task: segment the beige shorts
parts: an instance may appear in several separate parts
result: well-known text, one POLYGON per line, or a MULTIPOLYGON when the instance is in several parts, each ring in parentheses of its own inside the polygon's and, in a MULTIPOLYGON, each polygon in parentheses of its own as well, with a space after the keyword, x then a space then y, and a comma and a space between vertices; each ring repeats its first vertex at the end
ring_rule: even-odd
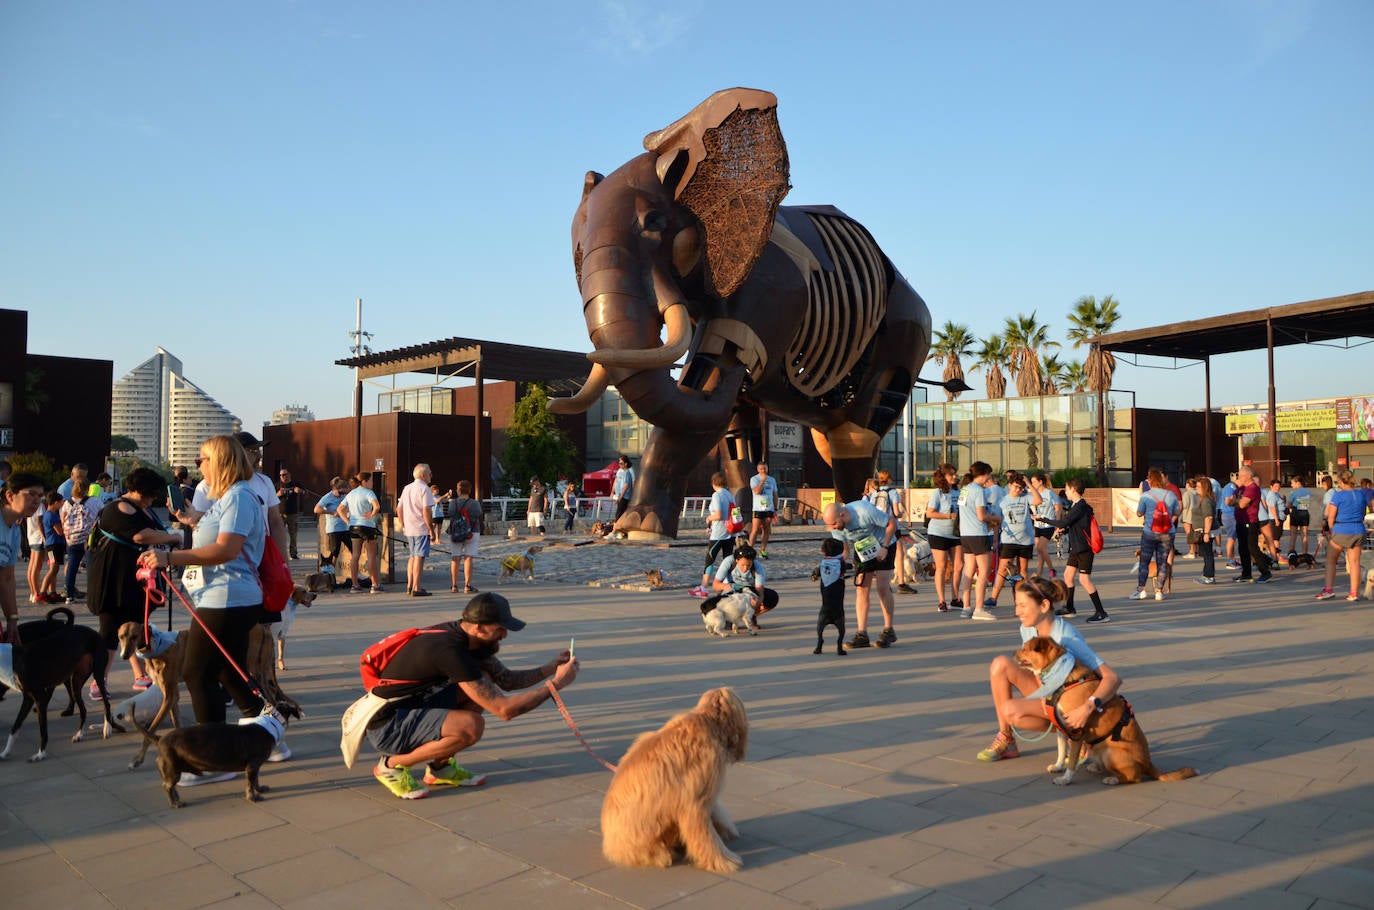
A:
POLYGON ((467 557, 475 557, 479 556, 479 547, 480 533, 473 533, 469 539, 465 541, 452 543, 452 553, 451 560, 456 560, 467 557))

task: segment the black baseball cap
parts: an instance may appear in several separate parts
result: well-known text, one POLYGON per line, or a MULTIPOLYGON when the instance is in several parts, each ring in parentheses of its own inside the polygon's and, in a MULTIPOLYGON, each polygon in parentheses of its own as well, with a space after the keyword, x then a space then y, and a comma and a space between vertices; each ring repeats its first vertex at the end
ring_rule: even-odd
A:
POLYGON ((497 624, 509 631, 520 631, 525 627, 526 623, 513 617, 508 600, 500 594, 484 592, 474 597, 466 606, 461 617, 463 621, 479 624, 497 624))
POLYGON ((251 433, 244 431, 234 434, 234 438, 246 449, 265 447, 266 443, 260 441, 251 433))

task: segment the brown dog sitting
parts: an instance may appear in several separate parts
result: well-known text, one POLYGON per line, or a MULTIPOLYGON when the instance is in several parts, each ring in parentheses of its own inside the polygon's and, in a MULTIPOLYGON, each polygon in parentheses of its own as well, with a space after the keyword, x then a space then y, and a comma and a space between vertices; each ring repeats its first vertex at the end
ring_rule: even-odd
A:
POLYGON ((650 587, 654 589, 661 589, 664 585, 664 571, 660 568, 648 570, 644 573, 650 587))
MULTIPOLYGON (((154 733, 166 717, 170 716, 173 728, 181 727, 178 709, 186 630, 175 633, 162 632, 150 624, 153 642, 149 644, 143 624, 136 622, 125 622, 118 630, 118 654, 122 661, 137 655, 142 659, 154 684, 161 693, 161 702, 147 729, 154 733)), ((128 768, 136 768, 143 762, 151 742, 146 739, 128 768)))
POLYGON ((742 860, 722 843, 739 835, 737 829, 719 801, 727 766, 743 759, 747 748, 748 720, 744 704, 730 688, 717 688, 704 693, 693 710, 674 717, 658 730, 640 735, 632 744, 617 769, 604 798, 601 817, 604 856, 617 866, 667 868, 673 864, 675 848, 683 847, 689 860, 702 869, 719 873, 737 872, 742 860))
MULTIPOLYGON (((1072 782, 1085 747, 1103 769, 1103 784, 1135 783, 1147 778, 1169 781, 1177 781, 1197 776, 1194 768, 1186 767, 1170 772, 1161 772, 1152 762, 1147 741, 1128 702, 1118 694, 1105 703, 1101 711, 1093 714, 1088 725, 1082 730, 1064 731, 1059 718, 1088 702, 1100 683, 1095 673, 1076 664, 1059 690, 1045 700, 1054 707, 1054 723, 1060 734, 1058 761, 1047 769, 1052 772, 1064 771, 1053 783, 1066 785, 1072 782)), ((1015 654, 1016 663, 1041 677, 1066 653, 1063 646, 1046 637, 1037 637, 1024 644, 1015 654)))

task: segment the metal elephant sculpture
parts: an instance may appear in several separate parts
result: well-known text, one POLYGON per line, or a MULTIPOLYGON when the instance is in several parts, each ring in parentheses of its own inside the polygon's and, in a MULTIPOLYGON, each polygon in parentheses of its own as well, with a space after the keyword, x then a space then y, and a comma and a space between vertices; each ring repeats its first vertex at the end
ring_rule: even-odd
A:
POLYGON ((612 384, 637 415, 653 426, 628 508, 614 526, 634 540, 676 538, 687 475, 724 438, 726 483, 747 507, 745 481, 762 455, 759 410, 810 427, 818 451, 832 467, 836 489, 845 500, 857 499, 874 468, 878 443, 897 419, 930 346, 930 311, 863 227, 835 208, 779 206, 789 187, 788 158, 776 116, 776 97, 765 91, 737 88, 714 93, 685 117, 644 139, 646 151, 606 177, 589 171, 572 227, 575 266, 593 351, 591 375, 578 395, 549 402, 557 413, 582 413, 612 384))

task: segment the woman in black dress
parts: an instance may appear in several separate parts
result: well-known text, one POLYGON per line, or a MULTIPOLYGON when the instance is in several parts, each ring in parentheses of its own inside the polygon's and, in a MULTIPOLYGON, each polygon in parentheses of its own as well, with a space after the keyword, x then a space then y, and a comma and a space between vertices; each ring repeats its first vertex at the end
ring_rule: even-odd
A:
MULTIPOLYGON (((125 481, 127 493, 105 506, 98 516, 95 534, 94 548, 88 556, 88 604, 99 616, 101 634, 109 651, 111 662, 118 645, 118 629, 124 622, 144 620, 145 586, 137 579, 138 555, 149 546, 176 546, 181 544, 183 535, 167 531, 150 510, 154 502, 165 490, 165 480, 151 469, 139 467, 130 472, 125 481)), ((137 657, 131 659, 135 688, 146 688, 150 684, 137 657)))

